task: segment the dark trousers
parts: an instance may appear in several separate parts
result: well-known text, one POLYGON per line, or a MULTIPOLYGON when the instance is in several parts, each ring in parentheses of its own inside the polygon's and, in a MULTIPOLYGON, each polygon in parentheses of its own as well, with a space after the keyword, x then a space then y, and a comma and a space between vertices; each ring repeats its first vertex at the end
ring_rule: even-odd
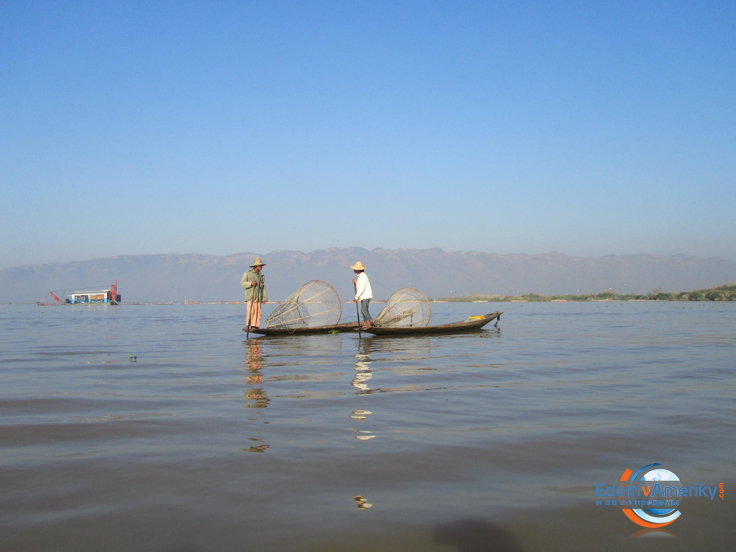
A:
POLYGON ((362 315, 364 320, 367 321, 372 320, 372 318, 369 312, 369 307, 370 299, 363 299, 365 300, 360 300, 360 304, 361 312, 362 315))

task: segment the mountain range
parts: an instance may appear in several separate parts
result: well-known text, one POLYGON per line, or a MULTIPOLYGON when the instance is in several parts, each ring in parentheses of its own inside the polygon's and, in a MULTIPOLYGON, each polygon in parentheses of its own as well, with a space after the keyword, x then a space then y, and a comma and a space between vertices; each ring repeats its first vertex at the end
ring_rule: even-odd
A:
POLYGON ((543 295, 596 293, 611 290, 621 293, 646 293, 658 288, 664 291, 685 291, 736 282, 736 263, 722 258, 705 258, 683 255, 665 256, 645 254, 635 255, 612 255, 595 258, 569 256, 555 252, 533 255, 457 251, 447 252, 440 249, 394 249, 331 248, 304 253, 296 251, 246 252, 225 256, 189 254, 131 255, 84 261, 23 266, 0 270, 0 302, 32 302, 49 299, 47 293, 52 290, 58 295, 68 292, 107 287, 116 279, 124 302, 183 301, 241 301, 244 295, 239 280, 257 255, 267 264, 265 271, 269 300, 282 300, 307 281, 315 279, 325 280, 334 286, 343 300, 350 300, 353 294, 351 265, 360 260, 366 265, 375 298, 387 298, 400 287, 411 287, 421 291, 431 298, 477 294, 515 295, 535 292, 543 295))

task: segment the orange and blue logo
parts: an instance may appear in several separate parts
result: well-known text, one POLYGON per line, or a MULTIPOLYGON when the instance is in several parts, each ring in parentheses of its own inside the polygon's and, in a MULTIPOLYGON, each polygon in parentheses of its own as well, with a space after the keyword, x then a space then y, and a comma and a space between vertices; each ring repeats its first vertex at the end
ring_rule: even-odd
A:
POLYGON ((640 468, 635 474, 627 468, 623 473, 619 481, 638 482, 647 482, 649 485, 643 485, 636 489, 639 497, 644 494, 644 499, 633 502, 647 507, 633 508, 622 508, 623 513, 633 522, 643 527, 655 529, 663 527, 672 523, 681 515, 680 511, 671 506, 679 506, 680 496, 687 496, 680 490, 688 488, 679 486, 680 480, 673 472, 662 468, 655 468, 661 464, 655 463, 640 468))
POLYGON ((661 529, 677 520, 681 515, 679 508, 684 497, 701 497, 713 500, 718 495, 723 501, 725 493, 723 482, 719 485, 704 485, 700 483, 691 485, 683 485, 676 474, 657 463, 653 463, 642 467, 635 472, 629 469, 625 470, 619 480, 609 485, 600 482, 596 486, 596 505, 620 507, 625 515, 633 522, 646 529, 661 529))

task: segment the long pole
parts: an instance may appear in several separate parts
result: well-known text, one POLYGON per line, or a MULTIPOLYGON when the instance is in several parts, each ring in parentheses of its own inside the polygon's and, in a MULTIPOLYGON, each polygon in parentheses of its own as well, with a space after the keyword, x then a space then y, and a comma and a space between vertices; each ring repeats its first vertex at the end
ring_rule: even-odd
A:
MULTIPOLYGON (((360 317, 360 313, 357 299, 355 300, 356 308, 356 312, 358 323, 359 340, 360 339, 362 339, 361 322, 360 317)), ((354 289, 357 296, 357 285, 358 284, 354 283, 354 289)))

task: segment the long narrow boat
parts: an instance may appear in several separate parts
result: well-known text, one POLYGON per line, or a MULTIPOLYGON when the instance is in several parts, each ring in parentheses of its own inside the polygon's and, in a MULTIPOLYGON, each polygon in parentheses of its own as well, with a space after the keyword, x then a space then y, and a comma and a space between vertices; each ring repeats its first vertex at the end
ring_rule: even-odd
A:
POLYGON ((482 317, 472 318, 457 322, 433 326, 417 327, 370 327, 362 331, 378 335, 402 336, 407 335, 438 334, 444 334, 478 330, 494 320, 496 320, 496 327, 503 311, 495 311, 497 312, 487 314, 482 317))
POLYGON ((350 331, 358 328, 358 321, 331 325, 307 327, 293 328, 267 328, 251 329, 250 333, 266 335, 266 336, 277 335, 298 335, 321 334, 350 331))

